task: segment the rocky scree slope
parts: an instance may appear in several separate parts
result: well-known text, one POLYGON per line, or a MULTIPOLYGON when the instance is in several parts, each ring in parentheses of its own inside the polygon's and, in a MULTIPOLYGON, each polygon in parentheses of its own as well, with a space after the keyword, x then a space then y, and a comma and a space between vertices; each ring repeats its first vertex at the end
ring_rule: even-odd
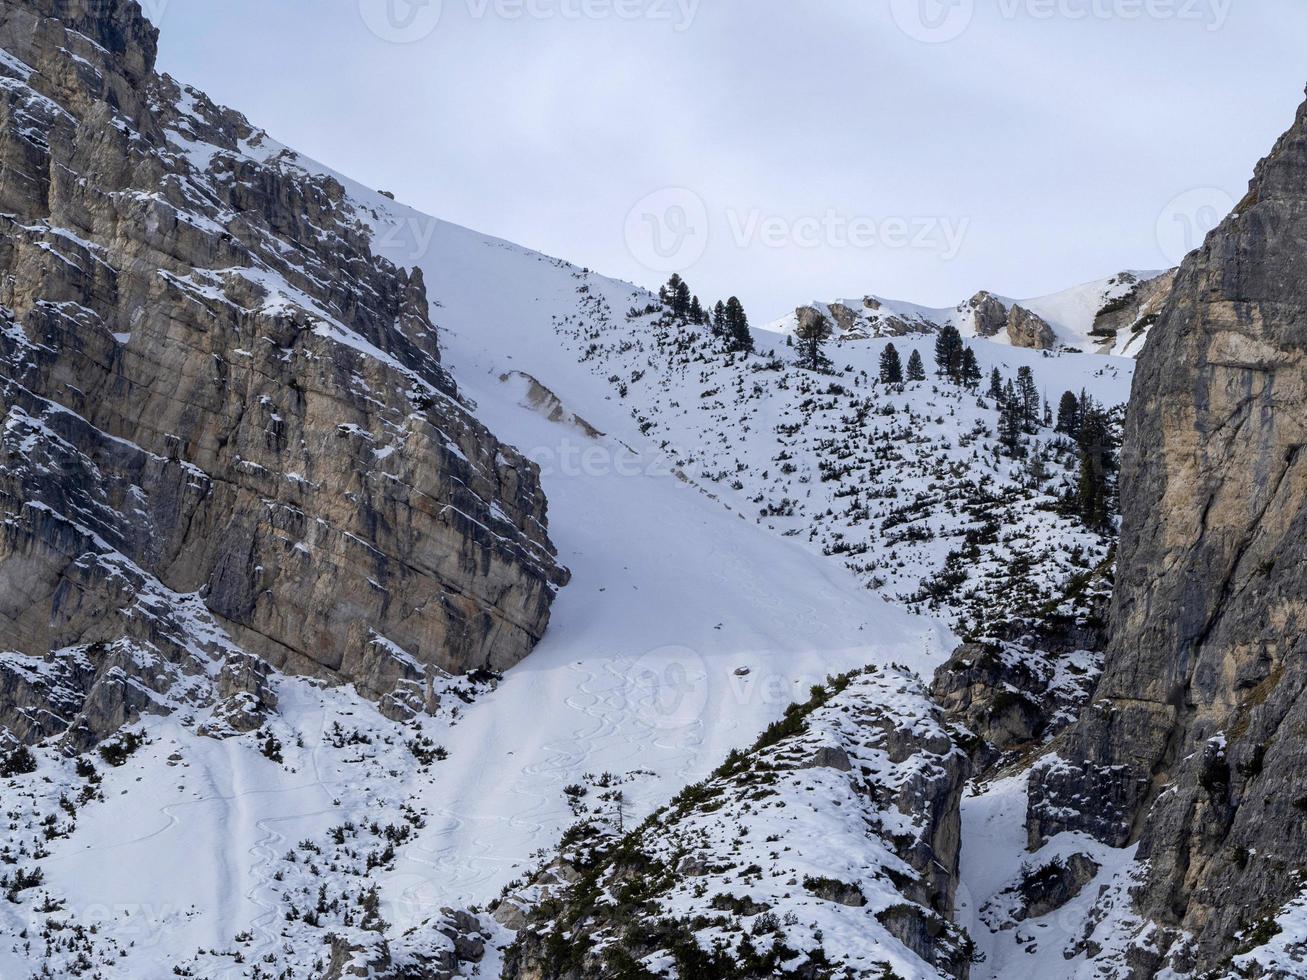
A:
POLYGON ((65 731, 81 747, 161 704, 213 696, 221 662, 238 724, 257 724, 258 687, 243 658, 252 655, 285 670, 354 683, 400 717, 427 701, 427 672, 509 667, 528 653, 546 626, 553 591, 566 581, 546 533, 546 507, 535 468, 478 424, 442 367, 423 279, 374 254, 372 233, 333 178, 311 174, 242 117, 154 72, 156 33, 131 0, 89 5, 64 0, 3 0, 0 9, 0 380, 4 415, 0 438, 0 619, 8 652, 0 660, 0 723, 27 742, 65 731))
POLYGON ((795 705, 747 751, 733 753, 710 778, 689 788, 632 832, 620 832, 620 790, 608 794, 566 834, 560 855, 502 897, 494 916, 520 932, 504 963, 508 980, 677 977, 684 978, 931 978, 968 976, 973 952, 968 936, 952 923, 961 837, 958 807, 970 768, 966 755, 915 677, 893 666, 831 678, 803 705, 795 705))
POLYGON ((1301 839, 1307 807, 1305 620, 1307 516, 1307 404, 1307 110, 1307 106, 1258 168, 1246 199, 1182 266, 1172 295, 1140 361, 1126 429, 1122 502, 1124 521, 1106 670, 1089 709, 1032 777, 1029 828, 1032 846, 1062 831, 1084 831, 1117 846, 1137 841, 1145 875, 1136 903, 1149 925, 1129 956, 1131 975, 1150 976, 1164 968, 1255 976, 1303 976, 1307 971, 1301 904, 1307 858, 1301 839))

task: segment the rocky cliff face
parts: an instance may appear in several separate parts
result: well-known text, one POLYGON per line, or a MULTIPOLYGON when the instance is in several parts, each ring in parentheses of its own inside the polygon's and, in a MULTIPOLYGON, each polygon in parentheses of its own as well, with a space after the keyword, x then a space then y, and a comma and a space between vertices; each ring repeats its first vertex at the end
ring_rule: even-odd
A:
POLYGON ((1247 198, 1184 264, 1138 366, 1124 447, 1123 528, 1108 661, 1095 701, 1055 755, 1036 770, 1031 786, 1030 829, 1033 844, 1065 829, 1083 829, 1115 845, 1139 840, 1139 860, 1148 862, 1138 909, 1161 929, 1135 952, 1135 973, 1149 976, 1166 962, 1179 970, 1222 968, 1232 954, 1265 941, 1269 919, 1300 891, 1307 787, 1307 640, 1307 271, 1307 107, 1259 167, 1247 198))
POLYGON ((1124 284, 1130 285, 1129 292, 1105 304, 1095 316, 1091 336, 1098 340, 1104 353, 1116 349, 1126 353, 1137 353, 1142 347, 1142 339, 1159 318, 1174 285, 1177 270, 1172 270, 1154 278, 1141 280, 1132 273, 1124 273, 1118 278, 1124 284))
POLYGON ((1007 328, 1009 317, 1008 309, 999 298, 987 291, 981 291, 971 298, 964 306, 972 315, 975 325, 976 336, 988 338, 996 335, 1007 328))
POLYGON ((982 777, 1046 742, 1074 722, 1089 699, 1102 670, 1102 650, 1106 642, 1106 614, 1112 591, 1112 563, 1106 562, 1098 568, 1073 578, 1062 597, 995 624, 989 634, 960 645, 935 674, 930 693, 949 718, 978 738, 969 748, 982 777))
POLYGON ((226 659, 235 675, 248 675, 247 652, 283 669, 351 682, 399 715, 422 707, 429 672, 509 667, 528 653, 546 626, 553 591, 566 580, 546 534, 546 511, 535 468, 476 422, 443 369, 423 281, 373 254, 373 231, 335 179, 310 172, 242 117, 154 72, 156 33, 131 0, 86 4, 68 0, 0 0, 0 386, 5 414, 0 437, 0 622, 0 725, 29 740, 72 727, 85 743, 167 700, 206 696, 200 681, 226 659))

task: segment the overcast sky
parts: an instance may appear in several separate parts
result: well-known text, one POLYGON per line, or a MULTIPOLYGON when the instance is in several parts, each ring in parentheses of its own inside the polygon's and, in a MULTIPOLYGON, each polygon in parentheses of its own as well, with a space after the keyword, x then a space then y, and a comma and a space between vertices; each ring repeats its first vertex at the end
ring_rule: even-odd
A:
POLYGON ((141 0, 162 31, 160 67, 241 111, 284 143, 429 213, 652 287, 678 269, 706 300, 737 293, 760 324, 807 300, 875 294, 949 306, 982 287, 1016 297, 1034 296, 1128 268, 1162 268, 1176 261, 1200 231, 1243 194, 1253 166, 1291 121, 1306 82, 1307 4, 1291 0, 418 0, 141 0))

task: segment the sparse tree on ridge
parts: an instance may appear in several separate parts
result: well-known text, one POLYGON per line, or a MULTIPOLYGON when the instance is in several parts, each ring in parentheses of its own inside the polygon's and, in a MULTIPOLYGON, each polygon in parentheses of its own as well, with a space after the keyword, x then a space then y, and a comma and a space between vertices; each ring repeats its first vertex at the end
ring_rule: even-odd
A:
POLYGON ((801 324, 796 332, 800 352, 797 366, 811 371, 826 372, 830 370, 831 364, 823 349, 825 342, 834 334, 829 319, 819 313, 805 324, 801 324))
POLYGON ((991 372, 989 388, 986 395, 997 403, 1001 403, 1004 397, 1003 380, 997 366, 991 372))
POLYGON ((738 352, 751 353, 754 348, 753 338, 750 330, 747 316, 740 300, 733 296, 728 299, 725 309, 725 319, 728 336, 731 342, 731 349, 738 352))
POLYGON ((678 280, 672 293, 672 307, 675 314, 685 318, 690 313, 691 296, 688 284, 676 277, 678 280))
POLYGON ((694 296, 690 302, 688 313, 688 317, 691 322, 697 325, 702 325, 705 321, 705 313, 698 296, 694 296))
POLYGON ((725 336, 729 333, 729 329, 725 304, 719 300, 714 306, 711 317, 711 327, 712 333, 716 336, 725 336))
POLYGON ((1023 431, 1025 418, 1024 407, 1019 394, 1010 379, 1004 387, 999 413, 999 441, 1009 456, 1016 458, 1021 457, 1023 431))
POLYGON ((1017 384, 1017 394, 1019 399, 1023 426, 1027 433, 1033 433, 1037 427, 1040 420, 1041 398, 1035 382, 1032 369, 1028 366, 1023 366, 1018 369, 1017 384))
POLYGON ((677 274, 673 273, 666 284, 659 291, 659 300, 670 309, 673 315, 684 318, 690 314, 691 304, 691 296, 688 284, 677 274))

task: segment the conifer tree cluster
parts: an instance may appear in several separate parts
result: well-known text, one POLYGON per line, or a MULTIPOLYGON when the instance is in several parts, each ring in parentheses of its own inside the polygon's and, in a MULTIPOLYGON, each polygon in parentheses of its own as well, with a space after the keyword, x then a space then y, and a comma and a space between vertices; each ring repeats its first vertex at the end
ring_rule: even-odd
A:
POLYGON ((659 300, 676 317, 690 324, 708 326, 714 336, 726 338, 730 351, 748 353, 754 352, 754 344, 747 316, 740 300, 732 295, 725 303, 718 301, 709 313, 681 276, 675 273, 659 291, 659 300))
POLYGON ((953 383, 969 388, 975 388, 983 378, 973 349, 965 344, 959 331, 954 325, 945 325, 936 338, 935 357, 938 375, 947 379, 953 383))
MULTIPOLYGON (((1110 526, 1114 515, 1119 442, 1111 413, 1083 390, 1078 395, 1067 390, 1060 399, 1055 423, 1051 407, 1040 398, 1031 368, 1021 367, 1015 382, 1003 379, 995 368, 987 394, 996 400, 999 410, 999 441, 1005 454, 1015 459, 1025 459, 1029 455, 1024 437, 1036 434, 1040 427, 1048 428, 1065 437, 1075 455, 1076 482, 1063 496, 1063 511, 1076 515, 1090 529, 1105 530, 1110 526)), ((1043 476, 1043 458, 1032 461, 1031 467, 1043 476)))
POLYGON ((1117 440, 1108 411, 1096 403, 1083 389, 1078 397, 1068 390, 1060 400, 1056 430, 1074 440, 1079 456, 1079 473, 1076 486, 1068 495, 1065 504, 1091 528, 1102 529, 1109 525, 1114 509, 1115 478, 1118 467, 1117 440))
POLYGON ((889 343, 881 355, 879 369, 879 380, 885 384, 902 384, 905 380, 910 383, 926 381, 926 374, 924 363, 919 351, 914 348, 910 354, 905 375, 901 357, 894 343, 889 343))

